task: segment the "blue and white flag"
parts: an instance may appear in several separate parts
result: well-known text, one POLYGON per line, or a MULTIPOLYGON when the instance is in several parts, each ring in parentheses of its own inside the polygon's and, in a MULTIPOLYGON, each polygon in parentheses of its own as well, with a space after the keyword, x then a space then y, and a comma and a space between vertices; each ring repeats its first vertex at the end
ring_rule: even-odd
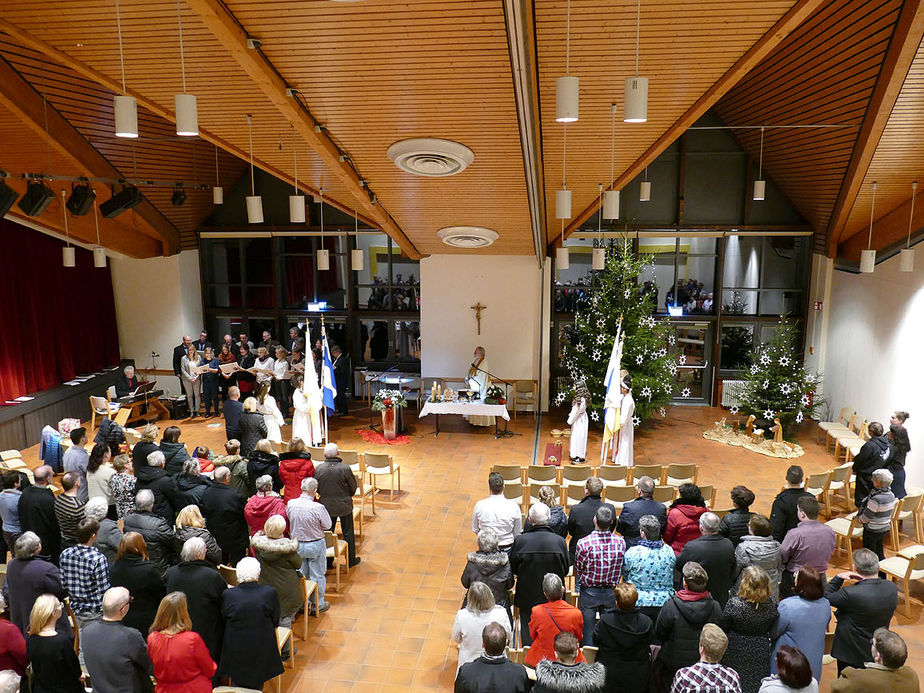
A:
POLYGON ((324 405, 328 410, 328 414, 335 413, 335 399, 337 395, 336 381, 334 375, 334 369, 324 326, 322 324, 322 356, 321 377, 322 399, 324 405))

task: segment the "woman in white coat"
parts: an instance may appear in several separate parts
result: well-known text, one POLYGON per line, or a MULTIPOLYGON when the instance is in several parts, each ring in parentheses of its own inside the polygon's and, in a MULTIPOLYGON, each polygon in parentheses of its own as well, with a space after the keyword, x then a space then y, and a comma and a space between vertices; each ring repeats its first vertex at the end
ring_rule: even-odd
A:
POLYGON ((584 381, 579 379, 575 384, 575 392, 572 402, 572 408, 566 422, 571 426, 571 435, 569 441, 569 456, 572 463, 581 464, 585 463, 588 432, 588 419, 587 408, 590 401, 590 394, 584 381))
POLYGON ((270 382, 266 382, 261 385, 259 390, 257 412, 263 415, 267 430, 266 438, 275 443, 282 443, 281 427, 285 422, 274 398, 269 394, 270 382))
POLYGON ((320 446, 323 441, 323 432, 321 428, 320 415, 322 405, 322 397, 314 369, 306 369, 304 379, 300 374, 292 378, 293 392, 293 401, 292 438, 299 438, 314 446, 320 446))
POLYGON ((452 628, 452 640, 459 645, 458 669, 465 663, 473 661, 484 654, 482 632, 485 626, 492 622, 498 622, 505 630, 508 637, 508 644, 511 640, 511 623, 506 611, 502 606, 497 606, 491 589, 484 582, 476 581, 471 583, 467 596, 466 606, 458 611, 452 628))
POLYGON ((622 377, 621 385, 622 399, 620 409, 620 427, 617 439, 617 444, 613 459, 615 465, 634 467, 634 426, 633 421, 635 406, 631 391, 631 377, 627 374, 622 377))

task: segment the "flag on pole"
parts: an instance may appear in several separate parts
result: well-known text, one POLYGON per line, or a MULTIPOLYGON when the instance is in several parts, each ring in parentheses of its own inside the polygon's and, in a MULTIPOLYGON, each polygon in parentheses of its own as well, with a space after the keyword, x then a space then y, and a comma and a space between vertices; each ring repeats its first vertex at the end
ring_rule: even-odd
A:
POLYGON ((614 342, 604 382, 605 389, 604 414, 604 425, 603 440, 601 450, 601 459, 605 459, 607 449, 613 437, 617 435, 620 427, 620 405, 621 401, 620 370, 623 345, 623 338, 620 321, 614 342))
POLYGON ((310 444, 316 446, 321 445, 326 437, 321 425, 321 411, 323 407, 322 394, 314 367, 305 368, 305 373, 302 388, 302 392, 307 402, 309 427, 310 444))
POLYGON ((337 395, 336 381, 334 375, 334 370, 325 328, 322 322, 321 330, 322 334, 322 357, 321 378, 322 398, 324 406, 327 407, 328 413, 334 413, 336 409, 335 403, 335 399, 337 395))

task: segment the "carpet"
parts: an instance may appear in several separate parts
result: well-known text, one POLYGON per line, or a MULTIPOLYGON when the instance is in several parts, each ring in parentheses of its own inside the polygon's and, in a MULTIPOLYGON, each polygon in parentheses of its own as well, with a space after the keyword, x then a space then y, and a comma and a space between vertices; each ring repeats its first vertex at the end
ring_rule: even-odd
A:
POLYGON ((386 440, 383 433, 367 429, 356 429, 356 434, 360 436, 365 442, 383 445, 400 445, 409 444, 410 441, 408 435, 399 435, 393 440, 386 440))

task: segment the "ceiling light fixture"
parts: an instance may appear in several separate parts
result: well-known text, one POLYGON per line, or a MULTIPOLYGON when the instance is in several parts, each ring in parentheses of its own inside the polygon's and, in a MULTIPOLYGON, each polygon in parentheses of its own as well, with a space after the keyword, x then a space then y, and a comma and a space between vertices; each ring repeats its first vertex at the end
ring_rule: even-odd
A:
MULTIPOLYGON (((66 239, 66 246, 62 248, 62 263, 65 268, 71 268, 76 266, 76 259, 75 248, 70 244, 68 222, 66 203, 66 191, 61 189, 62 207, 62 212, 64 220, 64 227, 66 239)), ((51 197, 54 197, 53 192, 51 197)))
POLYGON ((297 138, 293 143, 294 175, 294 190, 293 194, 289 196, 289 211, 290 223, 297 224, 304 224, 306 220, 306 204, 305 197, 299 193, 298 184, 297 151, 297 138))
POLYGON ((114 192, 114 187, 110 199, 104 202, 100 206, 100 210, 105 218, 113 218, 124 212, 138 205, 143 201, 143 197, 138 188, 133 185, 124 185, 118 194, 114 192))
POLYGON ((30 180, 27 185, 27 191, 18 204, 19 208, 27 215, 33 217, 41 215, 47 208, 51 200, 55 198, 55 193, 41 180, 30 180))
POLYGON ((71 193, 67 200, 66 206, 73 216, 83 216, 87 214, 94 204, 96 197, 95 191, 88 182, 83 184, 73 185, 71 193))
POLYGON ((253 151, 252 116, 248 113, 246 116, 249 132, 250 160, 251 195, 246 197, 246 207, 248 223, 252 224, 263 223, 264 219, 262 201, 262 197, 255 194, 254 162, 253 151))
POLYGON ((571 19, 570 6, 570 0, 567 1, 566 36, 566 66, 565 75, 556 79, 556 121, 564 123, 577 122, 579 115, 579 78, 570 76, 570 23, 571 19))
POLYGON ((127 95, 123 48, 120 13, 119 0, 116 0, 116 14, 122 83, 122 94, 114 97, 115 136, 126 138, 138 138, 138 124, 137 103, 135 98, 127 95))
POLYGON ((639 76, 639 48, 640 26, 640 8, 641 0, 637 1, 637 11, 636 42, 635 51, 635 76, 625 79, 624 100, 624 122, 631 123, 642 123, 647 122, 648 99, 648 78, 639 76))
POLYGON ((328 271, 330 266, 329 251, 324 246, 325 239, 324 234, 323 196, 323 186, 319 188, 320 205, 320 246, 317 252, 317 269, 320 271, 328 271))
POLYGON ((18 198, 18 193, 5 183, 5 171, 0 171, 0 218, 3 218, 18 198))
POLYGON ((872 198, 870 212, 870 220, 868 240, 868 248, 861 251, 860 268, 860 272, 865 273, 874 273, 876 257, 876 251, 871 248, 871 241, 874 217, 875 202, 877 187, 877 181, 872 182, 872 198))
POLYGON ((356 246, 351 252, 351 268, 355 271, 362 271, 364 268, 364 255, 362 249, 358 247, 359 242, 358 225, 358 209, 354 203, 354 229, 355 233, 354 244, 356 246))
POLYGON ((760 146, 759 161, 758 178, 754 181, 753 192, 753 200, 758 201, 762 201, 765 199, 766 183, 762 175, 762 161, 764 141, 764 136, 765 128, 761 126, 760 139, 760 146))
POLYGON ((568 270, 570 266, 570 260, 569 249, 563 245, 556 249, 556 269, 560 271, 568 270))
POLYGON ((645 202, 650 201, 651 197, 651 183, 648 179, 648 168, 646 165, 644 172, 644 178, 640 185, 640 189, 639 202, 645 202))
POLYGON ((213 204, 218 205, 223 204, 223 187, 220 186, 219 173, 219 165, 218 148, 215 144, 215 162, 216 184, 212 189, 213 195, 213 204))
POLYGON ((906 247, 900 251, 900 271, 905 272, 912 272, 914 268, 915 250, 910 247, 910 242, 913 220, 914 207, 917 185, 917 181, 912 182, 912 195, 910 209, 906 247))
MULTIPOLYGON (((603 270, 605 267, 605 248, 603 247, 602 228, 602 214, 598 214, 598 237, 599 247, 594 247, 592 251, 592 270, 603 270)), ((598 184, 598 206, 602 204, 603 188, 603 184, 598 184)))
POLYGON ((182 184, 178 183, 175 188, 171 196, 171 204, 176 207, 180 207, 186 202, 187 198, 187 193, 183 189, 182 184))
POLYGON ((177 11, 181 68, 183 93, 175 95, 176 133, 180 136, 198 136, 197 100, 195 95, 187 93, 182 25, 180 0, 177 0, 177 11))
POLYGON ((101 245, 99 225, 98 214, 98 207, 95 198, 93 204, 97 244, 93 250, 94 266, 97 268, 105 268, 107 263, 105 250, 101 245))
POLYGON ((562 233, 564 229, 564 220, 571 218, 572 198, 571 191, 566 188, 566 162, 567 140, 567 123, 563 127, 563 153, 562 176, 562 188, 556 191, 556 218, 562 221, 562 233))
POLYGON ((499 235, 494 231, 485 227, 469 226, 449 226, 438 230, 437 234, 443 243, 452 247, 466 249, 475 249, 490 246, 498 239, 499 235))
MULTIPOLYGON (((602 217, 608 220, 617 220, 620 212, 620 191, 616 190, 608 190, 603 194, 602 217)), ((611 126, 611 176, 610 174, 611 185, 615 183, 615 142, 616 122, 617 104, 611 104, 612 121, 611 126)))

